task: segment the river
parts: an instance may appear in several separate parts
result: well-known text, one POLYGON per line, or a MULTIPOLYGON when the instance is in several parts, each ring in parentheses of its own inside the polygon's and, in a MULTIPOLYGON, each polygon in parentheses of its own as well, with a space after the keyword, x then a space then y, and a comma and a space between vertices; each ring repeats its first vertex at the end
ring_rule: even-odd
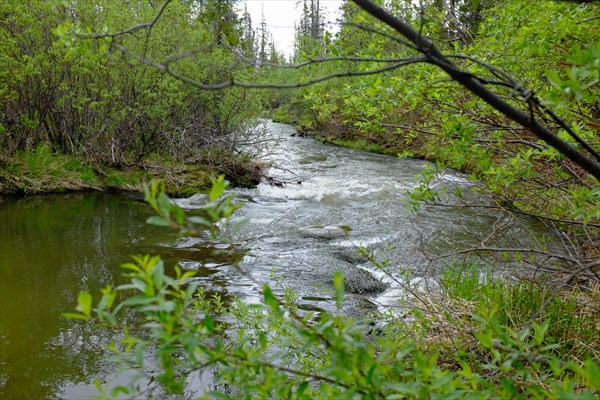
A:
MULTIPOLYGON (((344 311, 354 316, 395 306, 403 294, 402 287, 384 275, 356 251, 357 246, 364 246, 377 253, 377 257, 389 259, 390 273, 410 283, 425 285, 437 274, 440 263, 431 262, 435 257, 474 245, 489 236, 490 229, 501 230, 503 240, 510 244, 524 237, 530 228, 539 229, 532 221, 516 222, 483 208, 472 209, 459 206, 425 207, 414 213, 407 208, 407 192, 418 185, 416 177, 424 168, 424 161, 398 158, 336 147, 298 136, 291 126, 269 122, 267 127, 273 139, 266 156, 273 164, 270 173, 274 183, 286 182, 282 185, 263 183, 253 189, 235 189, 230 193, 245 204, 232 220, 247 221, 232 237, 247 249, 239 264, 244 273, 230 267, 231 258, 207 258, 196 240, 178 237, 167 229, 145 225, 144 220, 152 214, 148 206, 132 197, 99 193, 88 193, 0 198, 0 399, 89 398, 98 392, 91 382, 96 378, 115 384, 125 378, 114 375, 114 368, 104 347, 113 338, 111 332, 92 330, 82 324, 61 318, 61 313, 73 311, 79 291, 87 289, 97 293, 100 288, 120 281, 119 264, 129 261, 130 254, 159 253, 170 263, 198 271, 204 290, 220 292, 227 299, 235 295, 247 301, 258 301, 260 284, 279 276, 282 285, 294 289, 301 309, 335 311, 335 303, 331 295, 332 274, 339 269, 346 271, 348 293, 344 311)), ((476 185, 461 174, 448 171, 437 177, 435 186, 453 191, 457 186, 465 190, 476 185)), ((191 211, 207 202, 205 195, 175 201, 191 211)), ((486 197, 472 194, 469 201, 487 205, 486 197)), ((195 382, 196 390, 202 390, 201 383, 195 382)))

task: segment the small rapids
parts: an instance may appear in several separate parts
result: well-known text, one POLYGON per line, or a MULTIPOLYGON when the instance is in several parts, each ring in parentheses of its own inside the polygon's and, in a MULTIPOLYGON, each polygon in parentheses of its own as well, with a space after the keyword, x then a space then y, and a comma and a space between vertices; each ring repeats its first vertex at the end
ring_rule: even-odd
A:
MULTIPOLYGON (((489 234, 491 226, 506 223, 506 218, 484 207, 473 209, 458 205, 449 207, 424 206, 417 212, 411 211, 407 205, 410 199, 407 192, 419 185, 417 177, 425 167, 424 161, 381 155, 324 144, 313 139, 299 137, 292 126, 270 122, 266 126, 273 139, 267 158, 272 164, 269 174, 277 184, 262 183, 253 189, 236 189, 231 192, 245 206, 238 210, 235 219, 248 221, 234 237, 249 250, 240 263, 242 273, 222 268, 217 274, 226 284, 227 292, 249 300, 260 294, 260 284, 276 282, 297 292, 300 309, 336 311, 332 296, 332 277, 336 270, 344 270, 346 277, 347 300, 344 311, 355 316, 376 309, 382 311, 396 304, 403 293, 396 280, 400 279, 420 285, 438 273, 439 264, 431 261, 437 257, 477 245, 489 234), (378 261, 387 259, 389 268, 383 273, 370 261, 358 252, 359 246, 374 252, 378 261)), ((490 201, 467 190, 475 185, 464 174, 446 171, 438 175, 434 184, 440 189, 445 188, 452 192, 459 185, 472 201, 484 206, 490 201)), ((193 209, 206 203, 206 196, 198 195, 177 202, 184 208, 193 209)), ((522 226, 517 224, 502 234, 504 239, 523 237, 522 226)), ((201 279, 210 286, 215 274, 201 279)))

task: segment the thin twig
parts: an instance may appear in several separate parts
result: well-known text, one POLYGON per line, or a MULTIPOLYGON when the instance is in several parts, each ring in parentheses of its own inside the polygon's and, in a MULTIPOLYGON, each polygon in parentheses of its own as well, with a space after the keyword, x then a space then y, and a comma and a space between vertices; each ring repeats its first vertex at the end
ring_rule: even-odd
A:
POLYGON ((115 44, 111 44, 112 47, 143 64, 153 67, 174 78, 199 89, 208 90, 219 90, 231 87, 236 87, 260 89, 282 89, 299 88, 313 85, 317 83, 341 77, 364 76, 378 74, 396 69, 403 66, 418 63, 426 62, 428 60, 424 56, 409 58, 381 68, 365 71, 344 71, 330 74, 306 81, 288 84, 274 83, 263 83, 239 82, 232 79, 215 84, 204 84, 189 77, 172 70, 167 64, 156 62, 136 54, 131 53, 128 49, 120 45, 115 44))

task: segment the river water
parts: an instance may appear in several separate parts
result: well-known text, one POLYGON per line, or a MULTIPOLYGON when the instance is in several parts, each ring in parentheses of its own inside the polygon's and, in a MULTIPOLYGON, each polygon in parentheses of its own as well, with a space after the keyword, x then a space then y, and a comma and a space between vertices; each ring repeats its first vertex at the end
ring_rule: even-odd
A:
MULTIPOLYGON (((253 189, 233 189, 232 194, 244 204, 233 221, 248 221, 232 237, 247 249, 239 264, 243 272, 230 267, 232 257, 208 258, 196 241, 144 223, 151 211, 145 204, 130 197, 97 193, 37 196, 20 198, 0 196, 0 399, 88 398, 98 393, 91 382, 96 378, 115 384, 125 378, 116 376, 104 347, 112 338, 110 333, 90 329, 82 324, 63 319, 60 314, 74 309, 79 291, 90 290, 97 294, 100 287, 120 282, 119 264, 128 261, 131 254, 159 253, 170 263, 199 271, 198 277, 206 291, 221 292, 226 300, 234 295, 249 301, 258 301, 260 285, 278 277, 280 285, 294 289, 301 309, 336 311, 331 292, 332 274, 341 268, 348 275, 346 313, 357 315, 394 306, 403 295, 402 289, 356 252, 359 245, 375 251, 379 259, 389 258, 389 272, 405 281, 423 284, 437 274, 439 263, 430 262, 435 257, 474 245, 488 237, 491 229, 502 232, 502 240, 511 244, 517 238, 522 239, 530 228, 539 229, 530 221, 516 223, 483 208, 467 209, 458 205, 450 207, 423 207, 417 213, 407 210, 407 192, 418 184, 416 177, 424 168, 424 161, 391 157, 325 145, 315 140, 298 137, 291 126, 268 122, 267 127, 273 141, 267 150, 267 157, 273 164, 270 174, 278 185, 263 183, 253 189)), ((447 172, 438 176, 434 185, 452 190, 459 185, 465 191, 474 185, 462 174, 447 172)), ((175 201, 191 211, 206 203, 205 195, 175 201)), ((487 201, 470 194, 470 200, 485 205, 487 201)), ((201 383, 195 382, 196 390, 202 390, 201 383)))

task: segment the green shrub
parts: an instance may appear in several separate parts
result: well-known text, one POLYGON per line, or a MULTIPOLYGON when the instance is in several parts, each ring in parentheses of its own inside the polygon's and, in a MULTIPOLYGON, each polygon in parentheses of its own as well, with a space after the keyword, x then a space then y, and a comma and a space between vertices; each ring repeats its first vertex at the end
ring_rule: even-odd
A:
MULTIPOLYGON (((347 317, 340 313, 302 313, 296 305, 293 293, 287 291, 279 298, 267 284, 262 287, 260 304, 246 304, 238 300, 227 304, 219 296, 204 293, 192 279, 194 271, 183 272, 176 266, 174 276, 167 275, 164 263, 159 257, 142 256, 123 266, 131 283, 114 288, 105 288, 99 301, 94 302, 91 293, 83 292, 78 297, 77 313, 66 314, 67 317, 91 321, 122 331, 123 337, 112 348, 128 367, 135 366, 139 373, 126 385, 107 391, 101 388, 103 398, 150 396, 158 389, 173 393, 183 393, 188 375, 212 373, 215 390, 204 394, 202 398, 385 399, 451 398, 456 399, 525 398, 563 399, 568 398, 594 399, 600 391, 600 366, 593 360, 580 361, 557 351, 557 344, 548 344, 550 320, 516 329, 496 318, 494 309, 474 318, 470 324, 458 324, 452 313, 428 313, 416 307, 409 313, 415 318, 409 320, 390 314, 379 335, 364 321, 347 317), (439 332, 444 329, 453 334, 450 341, 457 352, 451 359, 443 358, 448 349, 439 332), (146 352, 154 353, 154 361, 147 365, 146 352), (145 387, 138 384, 145 377, 145 387)), ((158 215, 148 219, 149 223, 177 228, 183 235, 195 234, 206 239, 207 245, 223 239, 222 224, 237 208, 230 197, 221 198, 227 182, 220 178, 209 193, 210 203, 203 208, 204 216, 189 217, 164 194, 164 186, 156 181, 146 190, 146 199, 158 215)), ((480 280, 476 267, 469 266, 459 275, 451 271, 444 274, 446 292, 454 302, 465 295, 472 301, 494 300, 510 307, 510 299, 497 279, 480 280)), ((333 280, 335 302, 339 312, 344 301, 343 274, 336 273, 333 280)), ((448 310, 451 303, 445 299, 439 303, 439 308, 448 310)), ((435 302, 428 301, 430 311, 435 302)))

